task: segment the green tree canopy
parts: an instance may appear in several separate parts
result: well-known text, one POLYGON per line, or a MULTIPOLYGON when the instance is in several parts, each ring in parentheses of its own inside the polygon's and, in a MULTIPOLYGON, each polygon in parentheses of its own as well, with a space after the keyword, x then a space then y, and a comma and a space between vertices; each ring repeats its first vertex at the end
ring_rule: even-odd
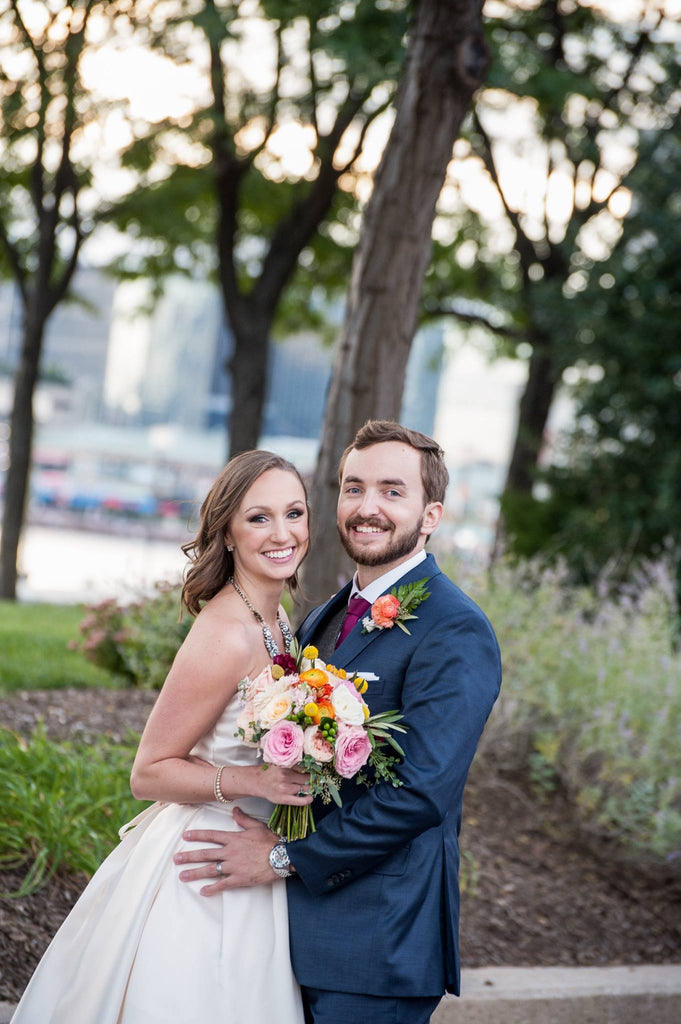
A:
POLYGON ((681 348, 678 328, 681 310, 681 141, 676 132, 652 133, 643 139, 639 162, 625 182, 632 191, 632 211, 624 222, 622 237, 608 259, 590 266, 587 287, 579 296, 575 343, 582 356, 572 371, 576 418, 575 427, 559 440, 552 467, 542 475, 550 490, 547 501, 533 501, 516 520, 516 547, 530 554, 536 550, 563 555, 588 580, 607 566, 621 579, 640 558, 671 557, 681 566, 678 529, 681 500, 681 348))
POLYGON ((179 64, 192 59, 205 75, 205 100, 190 116, 168 117, 153 126, 144 125, 123 159, 139 176, 140 188, 120 206, 116 219, 121 228, 148 241, 119 262, 122 273, 162 275, 179 268, 191 273, 216 272, 234 342, 230 447, 233 452, 257 445, 262 413, 267 346, 280 314, 287 327, 318 321, 321 298, 341 287, 349 264, 349 250, 357 236, 357 180, 368 175, 361 163, 372 124, 390 106, 402 58, 406 3, 375 4, 374 0, 262 0, 258 5, 208 0, 166 5, 146 27, 149 44, 179 64))
POLYGON ((486 175, 487 191, 475 201, 475 209, 455 213, 451 233, 455 253, 462 254, 448 281, 444 246, 430 270, 424 308, 429 317, 449 311, 465 322, 486 325, 500 340, 500 350, 528 359, 528 383, 521 399, 516 436, 502 504, 504 517, 513 531, 523 528, 514 515, 533 488, 548 416, 563 371, 581 357, 575 329, 584 309, 583 289, 592 260, 605 258, 619 237, 628 199, 622 181, 648 152, 641 142, 652 131, 658 141, 675 128, 680 104, 681 24, 678 15, 658 4, 647 4, 641 19, 629 19, 612 4, 595 4, 580 0, 545 0, 541 4, 505 0, 494 5, 487 23, 494 54, 487 87, 479 92, 469 134, 470 154, 477 157, 486 175))

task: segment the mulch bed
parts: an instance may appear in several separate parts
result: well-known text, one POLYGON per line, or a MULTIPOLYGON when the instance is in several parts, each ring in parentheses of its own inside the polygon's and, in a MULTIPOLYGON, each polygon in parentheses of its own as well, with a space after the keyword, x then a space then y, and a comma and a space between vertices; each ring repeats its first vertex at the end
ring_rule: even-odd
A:
MULTIPOLYGON (((559 796, 541 803, 516 781, 474 770, 466 792, 462 838, 462 877, 461 943, 463 966, 603 965, 649 963, 681 963, 681 873, 669 869, 627 861, 613 843, 588 840, 571 824, 569 808, 559 796)), ((41 718, 52 738, 89 740, 102 733, 118 741, 131 729, 139 732, 154 701, 154 693, 135 691, 70 690, 10 695, 0 699, 0 723, 27 736, 41 718)), ((85 884, 85 877, 58 876, 31 897, 0 900, 0 1000, 16 1001, 40 956, 85 884)), ((21 873, 5 871, 0 876, 0 889, 5 893, 19 888, 21 873)))

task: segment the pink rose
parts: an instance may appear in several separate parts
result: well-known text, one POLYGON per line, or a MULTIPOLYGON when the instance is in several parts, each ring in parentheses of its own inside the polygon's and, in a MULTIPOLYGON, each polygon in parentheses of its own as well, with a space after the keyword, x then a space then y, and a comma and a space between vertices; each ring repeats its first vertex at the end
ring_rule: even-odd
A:
POLYGON ((335 766, 338 774, 347 779, 351 778, 366 764, 371 752, 371 743, 365 730, 360 726, 352 726, 341 724, 338 729, 335 745, 335 766))
POLYGON ((396 596, 391 594, 387 594, 380 597, 374 602, 371 608, 371 616, 376 625, 383 628, 392 628, 394 621, 400 609, 400 603, 396 596))
POLYGON ((302 758, 303 754, 304 734, 302 729, 297 723, 286 720, 280 720, 267 733, 262 741, 263 761, 282 767, 294 767, 302 758))
POLYGON ((333 748, 329 742, 324 739, 316 724, 307 728, 304 733, 304 753, 311 756, 319 763, 323 763, 331 761, 334 753, 333 748))

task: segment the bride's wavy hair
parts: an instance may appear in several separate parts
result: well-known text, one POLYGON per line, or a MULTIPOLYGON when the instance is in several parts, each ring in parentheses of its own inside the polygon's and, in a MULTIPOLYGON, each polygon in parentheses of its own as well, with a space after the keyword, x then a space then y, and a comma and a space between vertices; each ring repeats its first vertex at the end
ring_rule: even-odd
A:
MULTIPOLYGON (((192 615, 198 615, 202 603, 217 594, 234 572, 234 558, 225 545, 225 534, 248 489, 263 473, 271 469, 279 469, 294 474, 301 484, 308 504, 307 490, 300 474, 293 464, 274 453, 262 450, 251 450, 240 454, 231 459, 216 480, 201 506, 201 519, 198 533, 192 541, 182 546, 182 550, 191 562, 185 573, 180 604, 192 615)), ((292 592, 299 586, 296 572, 286 582, 292 592)))

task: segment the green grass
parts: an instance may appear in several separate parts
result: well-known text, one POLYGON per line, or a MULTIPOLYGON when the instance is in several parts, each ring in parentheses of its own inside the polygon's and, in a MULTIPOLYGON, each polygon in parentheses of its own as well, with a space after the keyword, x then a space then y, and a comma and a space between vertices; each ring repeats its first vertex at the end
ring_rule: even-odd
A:
POLYGON ((138 739, 131 734, 129 743, 117 744, 104 739, 91 746, 66 742, 54 743, 46 738, 44 728, 40 726, 28 741, 8 730, 0 729, 0 867, 24 870, 25 876, 20 889, 10 895, 24 895, 37 889, 59 869, 92 874, 118 840, 118 828, 133 817, 145 805, 132 798, 129 788, 129 775, 138 739))
POLYGON ((71 686, 82 687, 112 687, 120 683, 114 675, 87 661, 81 651, 69 650, 68 644, 80 637, 78 626, 84 614, 84 607, 76 605, 24 604, 2 601, 0 605, 0 692, 22 689, 47 689, 71 686))

